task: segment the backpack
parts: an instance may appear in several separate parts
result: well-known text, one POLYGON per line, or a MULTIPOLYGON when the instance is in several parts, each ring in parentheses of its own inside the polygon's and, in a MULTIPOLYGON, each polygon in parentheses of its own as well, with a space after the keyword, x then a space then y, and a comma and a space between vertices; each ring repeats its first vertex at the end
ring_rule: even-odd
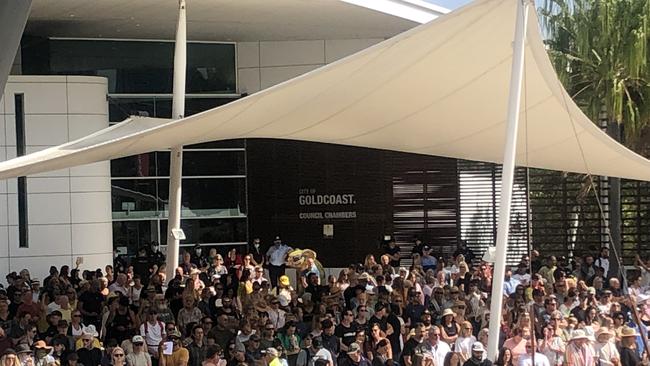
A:
MULTIPOLYGON (((158 320, 157 321, 157 322, 161 330, 161 334, 164 333, 165 327, 162 321, 158 320)), ((148 333, 148 321, 145 321, 144 325, 144 329, 145 337, 148 333)))

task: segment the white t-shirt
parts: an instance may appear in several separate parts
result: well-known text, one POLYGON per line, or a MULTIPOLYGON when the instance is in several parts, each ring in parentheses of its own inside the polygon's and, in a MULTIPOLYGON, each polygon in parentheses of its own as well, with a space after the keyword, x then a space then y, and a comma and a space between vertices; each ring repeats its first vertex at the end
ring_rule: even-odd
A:
POLYGON ((151 322, 147 321, 140 326, 140 333, 145 339, 145 343, 149 346, 153 346, 157 347, 166 335, 163 321, 158 321, 152 324, 151 322))
MULTIPOLYGON (((539 353, 535 353, 535 359, 534 366, 550 366, 550 363, 547 357, 543 354, 539 353)), ((533 366, 532 362, 532 358, 530 354, 525 354, 520 356, 518 366, 533 366)))

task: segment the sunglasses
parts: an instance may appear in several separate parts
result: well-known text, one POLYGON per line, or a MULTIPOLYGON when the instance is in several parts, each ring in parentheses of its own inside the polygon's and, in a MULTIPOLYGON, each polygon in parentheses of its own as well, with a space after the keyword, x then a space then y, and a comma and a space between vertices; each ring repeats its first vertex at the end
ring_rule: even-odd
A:
POLYGON ((92 341, 93 340, 87 339, 82 339, 83 343, 88 343, 92 341))
POLYGON ((166 330, 167 332, 171 332, 175 330, 175 328, 167 328, 166 330))
POLYGON ((143 346, 143 343, 134 343, 134 346, 143 346))
POLYGON ((114 357, 124 357, 124 354, 113 354, 114 357))

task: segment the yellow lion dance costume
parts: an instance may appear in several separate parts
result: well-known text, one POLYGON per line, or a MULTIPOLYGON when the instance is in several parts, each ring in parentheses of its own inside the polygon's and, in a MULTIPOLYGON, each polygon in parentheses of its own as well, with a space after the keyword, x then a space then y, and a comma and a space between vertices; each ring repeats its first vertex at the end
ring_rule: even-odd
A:
POLYGON ((326 284, 325 272, 324 268, 321 263, 317 259, 317 253, 310 249, 295 249, 288 253, 288 257, 286 263, 287 267, 293 268, 297 270, 299 276, 305 271, 310 268, 310 259, 312 260, 319 272, 321 284, 326 284))

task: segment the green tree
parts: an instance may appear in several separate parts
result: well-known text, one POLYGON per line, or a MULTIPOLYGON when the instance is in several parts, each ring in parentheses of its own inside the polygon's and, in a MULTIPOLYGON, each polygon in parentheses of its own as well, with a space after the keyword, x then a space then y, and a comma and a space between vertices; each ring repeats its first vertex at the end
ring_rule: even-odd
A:
MULTIPOLYGON (((650 145, 647 136, 650 112, 650 94, 648 56, 648 47, 650 24, 650 0, 546 0, 540 10, 541 22, 544 27, 550 57, 560 78, 569 94, 591 120, 599 123, 613 137, 639 152, 646 153, 650 145)), ((609 179, 610 230, 617 252, 621 254, 620 178, 609 179)), ((616 273, 619 264, 614 262, 612 270, 616 273)))

